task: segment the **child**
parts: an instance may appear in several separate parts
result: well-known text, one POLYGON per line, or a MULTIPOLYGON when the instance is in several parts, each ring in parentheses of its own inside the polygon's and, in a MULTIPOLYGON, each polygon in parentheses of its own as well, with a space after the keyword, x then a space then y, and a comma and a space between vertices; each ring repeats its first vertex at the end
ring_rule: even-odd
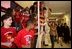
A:
POLYGON ((20 31, 19 32, 17 36, 14 41, 15 41, 16 45, 19 47, 17 48, 31 48, 31 43, 34 37, 34 31, 33 30, 34 26, 34 22, 30 20, 29 21, 28 19, 27 24, 26 28, 25 28, 20 31))
POLYGON ((16 31, 14 27, 11 27, 12 21, 12 16, 7 14, 8 15, 4 14, 6 15, 3 15, 1 19, 2 19, 3 25, 1 28, 1 48, 13 48, 14 45, 13 44, 14 39, 16 35, 16 31))
POLYGON ((21 20, 22 28, 26 28, 26 23, 29 19, 29 12, 26 10, 25 9, 23 16, 23 18, 21 20))

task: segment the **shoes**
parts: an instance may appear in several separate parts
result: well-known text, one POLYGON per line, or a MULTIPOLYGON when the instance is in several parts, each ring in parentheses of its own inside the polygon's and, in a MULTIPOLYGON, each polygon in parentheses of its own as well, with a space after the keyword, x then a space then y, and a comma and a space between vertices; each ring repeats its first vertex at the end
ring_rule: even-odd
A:
POLYGON ((48 46, 48 44, 44 44, 44 46, 48 46))
POLYGON ((63 46, 62 43, 61 46, 63 46))
POLYGON ((46 42, 43 42, 44 47, 45 46, 47 46, 49 45, 44 43, 46 42))

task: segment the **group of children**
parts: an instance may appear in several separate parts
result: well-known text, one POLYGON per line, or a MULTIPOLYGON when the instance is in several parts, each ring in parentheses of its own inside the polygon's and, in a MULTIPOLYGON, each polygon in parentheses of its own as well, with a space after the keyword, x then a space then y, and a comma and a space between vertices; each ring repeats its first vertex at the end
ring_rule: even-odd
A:
MULTIPOLYGON (((37 13, 34 13, 32 14, 32 11, 35 12, 35 11, 33 11, 33 9, 30 9, 31 12, 29 13, 29 11, 28 10, 24 10, 24 13, 20 13, 20 11, 16 9, 11 9, 11 8, 9 8, 6 10, 6 12, 5 12, 6 14, 5 14, 1 17, 1 21, 2 21, 2 26, 1 26, 1 48, 32 48, 32 42, 34 40, 34 36, 35 36, 35 26, 36 26, 36 20, 37 18, 35 19, 34 16, 36 16, 37 13), (29 15, 30 14, 30 15, 29 15)), ((37 2, 34 3, 35 6, 37 4, 37 2)), ((35 7, 34 7, 35 8, 35 7)))
POLYGON ((33 21, 32 20, 28 20, 26 24, 28 24, 25 26, 27 27, 18 32, 18 35, 15 28, 13 27, 11 27, 12 21, 12 15, 8 15, 6 14, 4 15, 3 15, 1 19, 2 19, 3 25, 1 28, 1 47, 3 48, 7 47, 11 48, 12 47, 16 47, 16 46, 20 48, 26 48, 31 47, 31 42, 34 36, 34 30, 33 30, 35 25, 33 21), (28 46, 27 47, 27 45, 28 45, 28 46))

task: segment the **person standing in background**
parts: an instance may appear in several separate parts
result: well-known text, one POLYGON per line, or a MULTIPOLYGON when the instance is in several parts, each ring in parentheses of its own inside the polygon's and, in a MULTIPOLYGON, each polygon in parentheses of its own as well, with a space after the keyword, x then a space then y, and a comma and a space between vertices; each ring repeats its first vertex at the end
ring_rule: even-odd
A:
POLYGON ((69 43, 70 39, 70 32, 69 28, 65 22, 64 24, 64 41, 65 43, 69 43))
POLYGON ((58 38, 58 42, 62 47, 63 45, 62 46, 63 37, 63 31, 62 33, 63 27, 60 25, 62 24, 58 24, 57 28, 58 38))
POLYGON ((56 27, 55 23, 54 22, 50 22, 52 23, 48 26, 50 26, 50 35, 52 46, 53 49, 54 47, 54 43, 56 39, 57 34, 56 27))

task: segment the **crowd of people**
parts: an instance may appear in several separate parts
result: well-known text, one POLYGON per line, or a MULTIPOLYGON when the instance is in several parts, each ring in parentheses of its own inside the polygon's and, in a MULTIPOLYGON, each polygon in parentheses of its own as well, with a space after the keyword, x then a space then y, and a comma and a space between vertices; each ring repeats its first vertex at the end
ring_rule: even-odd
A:
POLYGON ((66 23, 60 23, 58 24, 54 22, 51 22, 48 24, 50 28, 50 35, 52 46, 53 49, 56 41, 58 43, 62 46, 64 45, 62 44, 63 42, 67 44, 68 42, 68 45, 71 39, 70 32, 70 30, 66 23))
MULTIPOLYGON (((1 18, 2 23, 1 30, 1 48, 32 48, 35 46, 33 45, 37 42, 35 42, 36 38, 35 40, 35 34, 37 31, 36 32, 35 27, 39 24, 37 23, 38 19, 38 15, 37 17, 38 12, 37 8, 38 10, 38 6, 37 2, 34 2, 32 6, 29 8, 27 7, 21 11, 19 10, 21 9, 17 9, 13 8, 15 9, 8 8, 5 13, 7 14, 4 14, 1 18), (35 43, 33 43, 34 41, 35 43)), ((56 38, 59 44, 60 43, 62 46, 62 41, 66 42, 64 43, 69 43, 71 37, 70 36, 70 32, 69 28, 66 23, 62 24, 58 24, 58 25, 54 22, 49 23, 48 21, 48 25, 50 28, 50 32, 49 32, 51 40, 52 46, 53 49, 54 47, 54 43, 56 38)), ((46 20, 45 16, 46 10, 47 10, 45 6, 44 8, 44 2, 40 2, 40 31, 42 26, 43 27, 44 35, 46 33, 45 28, 45 18, 46 20)), ((44 40, 46 39, 43 39, 42 43, 44 44, 42 45, 45 45, 45 41, 44 40)), ((44 36, 43 34, 43 38, 45 38, 44 36)))
POLYGON ((71 41, 70 37, 71 39, 70 34, 70 29, 66 23, 61 23, 63 24, 59 24, 57 27, 57 32, 60 39, 64 39, 62 40, 66 43, 69 43, 70 39, 71 41))
POLYGON ((13 8, 15 9, 8 8, 5 12, 5 13, 1 18, 2 23, 1 32, 1 48, 30 48, 34 46, 32 45, 34 45, 32 41, 34 40, 35 34, 35 27, 37 24, 36 25, 37 17, 37 2, 34 2, 32 6, 29 8, 27 7, 21 11, 20 10, 20 9, 13 8))

